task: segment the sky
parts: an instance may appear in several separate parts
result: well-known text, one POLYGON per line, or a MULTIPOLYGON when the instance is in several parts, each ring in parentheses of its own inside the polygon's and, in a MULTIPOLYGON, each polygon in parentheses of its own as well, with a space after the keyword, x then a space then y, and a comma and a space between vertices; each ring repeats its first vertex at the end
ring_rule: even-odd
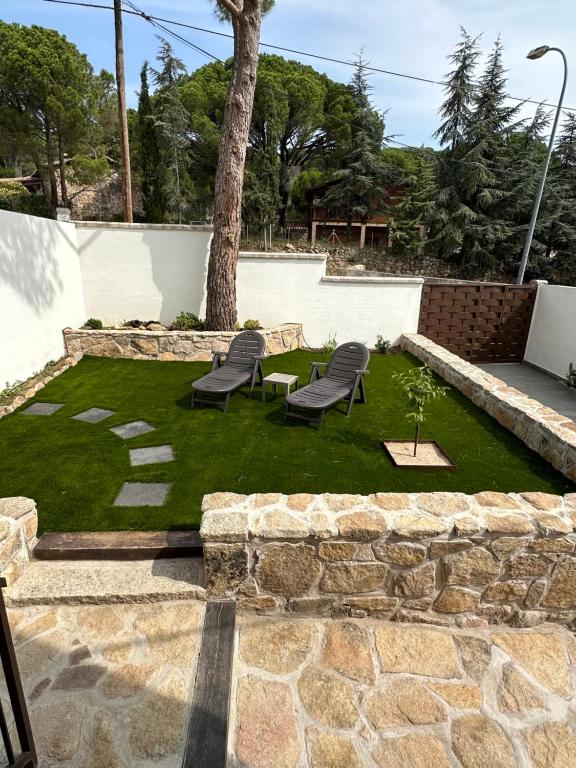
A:
MULTIPOLYGON (((551 52, 537 62, 524 58, 529 49, 544 44, 563 48, 568 57, 576 48, 576 2, 571 0, 353 0, 276 0, 276 6, 263 22, 261 41, 349 61, 363 48, 365 58, 376 67, 441 81, 449 68, 447 57, 458 41, 460 25, 473 35, 481 35, 481 47, 484 57, 499 35, 504 45, 504 63, 508 73, 508 92, 514 96, 557 103, 562 81, 562 62, 559 54, 551 52)), ((87 55, 95 70, 106 69, 114 71, 114 35, 112 11, 60 5, 38 0, 0 0, 0 18, 5 21, 45 26, 58 30, 87 55)), ((371 75, 374 106, 386 112, 386 132, 400 142, 413 145, 436 145, 432 137, 439 121, 437 112, 442 100, 442 87, 378 73, 371 75)), ((140 17, 124 16, 127 93, 128 106, 136 106, 140 69, 145 58, 153 63, 158 48, 157 31, 140 17)), ((146 13, 222 32, 231 30, 215 18, 210 0, 133 0, 146 13)), ((232 42, 223 37, 172 27, 180 34, 222 60, 231 55, 232 42)), ((317 61, 307 56, 284 54, 320 69, 335 80, 348 82, 352 70, 348 65, 317 61)), ((183 43, 171 40, 176 52, 191 72, 210 60, 183 43)), ((568 83, 564 104, 576 110, 576 70, 568 83)), ((524 105, 521 114, 530 117, 536 106, 524 105)), ((92 0, 110 6, 112 0, 92 0)))

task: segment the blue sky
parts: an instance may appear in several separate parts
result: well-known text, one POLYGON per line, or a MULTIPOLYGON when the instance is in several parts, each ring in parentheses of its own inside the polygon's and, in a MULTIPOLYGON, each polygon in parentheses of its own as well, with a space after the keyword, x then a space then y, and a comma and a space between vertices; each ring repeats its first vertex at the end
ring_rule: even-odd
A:
MULTIPOLYGON (((505 46, 505 64, 509 72, 509 92, 516 96, 555 102, 560 91, 562 68, 560 57, 552 52, 537 62, 525 60, 526 51, 539 44, 561 46, 569 56, 576 48, 576 2, 568 0, 353 0, 276 0, 276 7, 263 22, 262 41, 349 60, 364 46, 366 58, 375 66, 439 80, 447 70, 446 56, 453 50, 461 24, 472 34, 482 33, 482 49, 486 52, 499 34, 505 46)), ((53 28, 64 34, 88 56, 95 69, 114 70, 113 18, 110 11, 84 9, 33 0, 0 0, 0 18, 7 22, 33 23, 53 28)), ((442 98, 441 87, 375 73, 372 79, 374 104, 387 112, 387 133, 409 144, 433 144, 431 137, 438 123, 437 110, 442 98)), ((141 18, 124 17, 128 103, 135 106, 141 64, 144 59, 154 60, 158 45, 155 30, 141 18)), ((220 31, 228 31, 214 17, 210 0, 136 0, 136 4, 148 13, 220 31)), ((231 41, 191 30, 177 30, 183 35, 220 58, 225 58, 231 54, 231 41)), ((338 81, 348 81, 351 70, 345 65, 323 63, 301 56, 292 56, 319 69, 338 81)), ((175 49, 190 71, 206 63, 207 59, 181 43, 173 41, 175 49)), ((565 104, 576 108, 576 59, 572 79, 568 84, 565 104)), ((527 104, 523 113, 530 114, 534 108, 527 104)), ((95 0, 108 5, 112 0, 95 0)))

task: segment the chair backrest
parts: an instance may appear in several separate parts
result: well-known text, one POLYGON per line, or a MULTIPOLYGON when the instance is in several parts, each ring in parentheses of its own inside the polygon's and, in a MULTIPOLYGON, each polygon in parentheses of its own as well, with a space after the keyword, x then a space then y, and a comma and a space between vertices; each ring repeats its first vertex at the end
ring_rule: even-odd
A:
POLYGON ((226 365, 241 366, 245 367, 253 364, 255 356, 264 354, 266 346, 265 338, 259 333, 255 331, 250 330, 239 333, 232 341, 229 348, 226 359, 226 365))
POLYGON ((353 382, 357 370, 363 370, 367 367, 370 357, 370 353, 366 346, 357 342, 352 342, 339 345, 332 354, 328 367, 325 374, 327 378, 349 383, 353 382))

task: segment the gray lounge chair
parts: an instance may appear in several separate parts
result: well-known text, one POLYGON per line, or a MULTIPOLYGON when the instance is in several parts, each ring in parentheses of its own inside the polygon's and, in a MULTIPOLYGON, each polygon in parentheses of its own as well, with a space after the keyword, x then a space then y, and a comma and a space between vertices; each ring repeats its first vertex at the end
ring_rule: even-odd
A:
POLYGON ((345 415, 349 416, 356 398, 356 393, 359 392, 359 402, 366 403, 364 376, 368 373, 367 367, 370 356, 369 350, 363 344, 351 342, 339 346, 333 353, 328 363, 313 362, 309 383, 301 389, 287 395, 284 421, 291 417, 317 424, 320 430, 327 409, 344 400, 350 401, 345 415), (320 377, 320 368, 326 366, 325 376, 320 377))
POLYGON ((250 383, 249 397, 251 398, 258 376, 261 384, 263 376, 261 362, 265 355, 266 342, 263 336, 255 331, 244 331, 236 336, 232 341, 227 354, 219 353, 214 353, 212 372, 193 382, 192 389, 191 408, 198 403, 213 404, 227 412, 230 396, 233 392, 246 384, 250 383))

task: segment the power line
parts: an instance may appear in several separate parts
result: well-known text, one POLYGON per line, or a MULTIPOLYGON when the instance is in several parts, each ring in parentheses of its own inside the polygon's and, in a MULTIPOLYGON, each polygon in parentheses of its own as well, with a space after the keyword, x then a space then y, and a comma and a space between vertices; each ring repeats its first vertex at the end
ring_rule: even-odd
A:
MULTIPOLYGON (((130 10, 124 9, 125 13, 142 17, 148 21, 167 24, 226 38, 233 39, 232 34, 222 32, 148 14, 140 10, 130 10)), ((261 41, 259 46, 267 48, 312 58, 323 61, 355 67, 355 63, 350 61, 322 55, 310 52, 267 43, 261 41)), ((447 82, 433 79, 385 69, 369 65, 362 65, 363 69, 378 73, 401 78, 445 87, 447 82)), ((98 9, 112 10, 110 6, 103 5, 98 3, 80 2, 76 0, 42 0, 43 2, 98 9)), ((556 104, 512 96, 507 96, 510 100, 547 107, 556 108, 556 104)), ((220 61, 217 57, 205 51, 189 41, 162 27, 165 31, 206 55, 215 60, 220 61)), ((576 108, 563 106, 561 111, 568 112, 576 112, 576 108)), ((475 90, 475 86, 471 86, 471 90, 475 90)))

